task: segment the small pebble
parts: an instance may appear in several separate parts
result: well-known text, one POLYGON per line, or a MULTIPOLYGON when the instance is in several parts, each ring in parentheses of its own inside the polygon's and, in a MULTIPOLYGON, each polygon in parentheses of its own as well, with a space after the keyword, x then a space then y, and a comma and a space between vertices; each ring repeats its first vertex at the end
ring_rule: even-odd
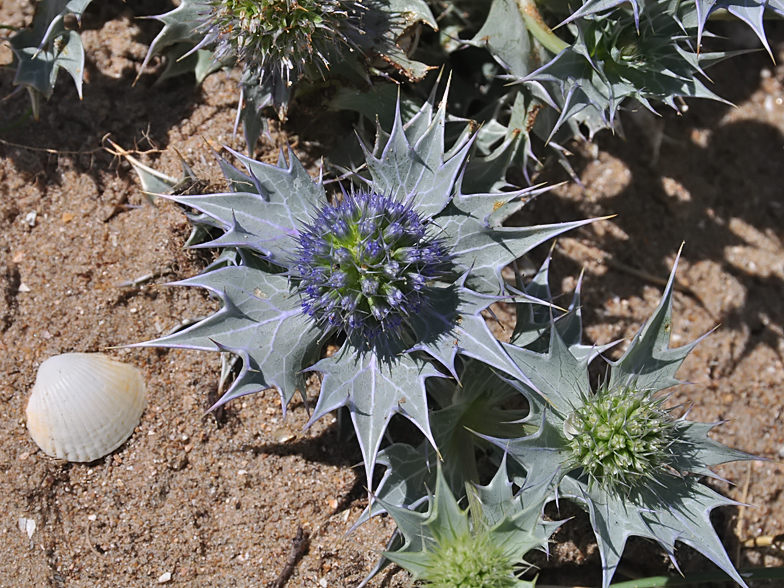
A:
POLYGON ((273 431, 272 435, 274 439, 277 443, 284 443, 294 438, 296 436, 292 431, 285 427, 281 427, 283 428, 278 428, 273 431))
POLYGON ((27 534, 29 539, 31 539, 36 529, 36 524, 34 520, 22 517, 18 519, 18 526, 21 531, 27 534))
POLYGON ((158 580, 157 580, 159 584, 162 584, 170 582, 172 578, 172 576, 171 572, 166 572, 159 576, 158 580))

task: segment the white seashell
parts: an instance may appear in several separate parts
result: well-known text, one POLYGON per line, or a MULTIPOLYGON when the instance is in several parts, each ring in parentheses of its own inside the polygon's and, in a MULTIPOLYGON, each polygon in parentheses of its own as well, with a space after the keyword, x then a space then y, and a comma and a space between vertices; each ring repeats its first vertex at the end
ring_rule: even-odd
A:
POLYGON ((27 427, 35 443, 48 455, 70 461, 87 462, 98 459, 112 452, 128 439, 139 422, 144 409, 146 396, 143 378, 137 368, 114 360, 102 354, 68 353, 49 358, 41 364, 27 407, 27 427))

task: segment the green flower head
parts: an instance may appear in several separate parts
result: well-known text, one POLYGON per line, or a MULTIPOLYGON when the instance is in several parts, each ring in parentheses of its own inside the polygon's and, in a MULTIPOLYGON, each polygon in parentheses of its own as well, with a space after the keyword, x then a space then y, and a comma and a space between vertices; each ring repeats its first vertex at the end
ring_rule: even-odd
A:
POLYGON ((675 439, 674 420, 662 405, 665 399, 650 392, 637 390, 633 387, 620 387, 612 389, 605 385, 568 415, 563 425, 563 431, 571 450, 574 468, 581 468, 589 481, 589 485, 598 484, 608 491, 628 491, 640 486, 650 484, 661 473, 671 471, 672 456, 670 448, 675 439))
MULTIPOLYGON (((680 383, 674 375, 698 341, 670 349, 674 269, 660 304, 617 361, 609 362, 608 380, 593 391, 587 365, 603 348, 588 350, 579 344, 582 330, 574 328, 580 305, 574 305, 573 316, 566 315, 555 321, 518 310, 518 323, 512 343, 504 347, 530 379, 530 383, 509 381, 529 400, 530 413, 520 424, 534 433, 516 438, 482 436, 507 452, 526 475, 516 480, 525 490, 545 486, 552 488, 552 497, 575 500, 589 512, 603 564, 603 586, 608 587, 630 535, 656 540, 674 560, 675 541, 686 543, 713 561, 738 583, 745 586, 714 531, 709 516, 711 509, 733 503, 699 482, 700 476, 715 476, 709 466, 751 457, 726 447, 707 437, 714 424, 687 421, 685 417, 675 418, 665 406, 663 390, 680 383)), ((525 293, 532 294, 547 278, 539 274, 525 293)), ((540 298, 549 299, 547 290, 540 298)))
POLYGON ((329 67, 328 56, 332 47, 343 44, 350 44, 345 34, 345 27, 354 26, 349 19, 348 3, 332 0, 212 0, 204 14, 201 28, 206 33, 202 45, 216 44, 215 57, 221 61, 236 59, 241 62, 259 78, 269 75, 286 82, 287 86, 299 80, 307 66, 312 65, 323 74, 329 67))
POLYGON ((466 485, 469 507, 462 509, 449 486, 440 467, 438 468, 434 495, 430 497, 428 513, 417 512, 380 501, 397 523, 405 543, 396 551, 384 552, 385 557, 411 572, 414 577, 435 588, 533 588, 533 583, 519 579, 519 575, 531 567, 523 559, 531 549, 546 549, 548 539, 561 523, 543 522, 540 515, 546 495, 540 489, 515 495, 507 476, 506 460, 504 459, 492 481, 486 486, 466 485))

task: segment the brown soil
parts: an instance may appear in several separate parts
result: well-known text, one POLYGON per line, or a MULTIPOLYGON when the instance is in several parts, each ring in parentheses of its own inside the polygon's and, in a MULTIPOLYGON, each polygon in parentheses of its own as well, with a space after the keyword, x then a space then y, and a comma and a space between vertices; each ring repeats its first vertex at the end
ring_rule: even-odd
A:
MULTIPOLYGON (((130 7, 114 0, 92 5, 82 27, 88 58, 84 102, 63 74, 39 121, 6 128, 28 108, 23 94, 2 103, 0 151, 0 364, 4 373, 0 393, 0 587, 131 587, 164 584, 191 586, 268 586, 285 568, 300 527, 308 538, 288 587, 355 586, 371 568, 395 526, 382 516, 345 536, 367 502, 358 449, 338 440, 336 426, 326 418, 305 432, 306 407, 295 401, 284 423, 277 394, 267 391, 230 404, 218 414, 204 415, 217 393, 219 354, 116 347, 149 340, 185 321, 207 315, 217 307, 203 291, 160 285, 196 274, 208 258, 181 248, 190 227, 177 207, 167 202, 147 206, 129 166, 102 150, 104 135, 127 148, 137 146, 144 161, 173 176, 179 173, 178 151, 204 179, 222 182, 208 145, 231 144, 237 96, 234 79, 218 73, 197 88, 187 77, 156 83, 159 63, 132 85, 156 26, 133 18, 130 7), (43 456, 26 433, 24 410, 39 364, 53 354, 103 351, 142 368, 149 388, 148 407, 133 437, 112 455, 91 464, 69 464, 43 456), (133 288, 118 285, 150 273, 156 277, 133 288), (20 518, 36 522, 32 534, 19 529, 20 518)), ((713 431, 716 440, 766 459, 718 467, 716 471, 729 482, 712 482, 717 491, 754 507, 726 509, 715 516, 717 528, 739 566, 782 566, 782 552, 769 548, 739 549, 740 540, 784 533, 784 425, 781 420, 784 379, 784 250, 781 226, 784 215, 784 69, 761 52, 737 58, 712 70, 718 92, 739 106, 695 102, 684 116, 625 117, 625 139, 607 134, 573 158, 583 185, 570 183, 535 201, 519 221, 548 222, 614 214, 618 216, 561 238, 555 249, 556 289, 570 290, 583 266, 587 340, 603 342, 632 335, 655 306, 679 246, 686 242, 678 273, 681 290, 675 297, 675 344, 686 343, 720 325, 692 354, 678 375, 690 384, 675 389, 673 402, 690 404, 692 420, 727 421, 713 431), (663 131, 660 155, 654 162, 652 137, 663 131)), ((544 566, 540 584, 566 583, 597 584, 599 563, 584 517, 577 516, 556 539, 569 539, 544 566)), ((320 111, 293 112, 291 123, 263 143, 259 156, 274 157, 278 146, 290 143, 310 166, 323 151, 320 111)), ((664 557, 646 541, 631 541, 624 569, 649 574, 669 571, 664 557)), ((0 23, 23 27, 32 20, 31 2, 0 2, 0 23)), ((685 547, 678 554, 685 571, 712 567, 685 547)), ((406 574, 381 574, 375 586, 408 586, 406 574)), ((778 63, 784 63, 782 27, 769 26, 778 63)), ((0 95, 12 92, 13 71, 0 70, 0 95)), ((10 63, 10 50, 1 47, 0 63, 10 63)))

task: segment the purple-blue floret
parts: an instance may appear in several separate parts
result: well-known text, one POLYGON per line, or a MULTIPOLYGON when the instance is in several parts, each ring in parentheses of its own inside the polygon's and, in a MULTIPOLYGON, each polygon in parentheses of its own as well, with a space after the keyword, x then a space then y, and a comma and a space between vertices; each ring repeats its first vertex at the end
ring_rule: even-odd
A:
POLYGON ((300 232, 297 268, 300 280, 299 290, 303 311, 323 327, 340 329, 349 334, 357 332, 369 339, 385 333, 396 334, 407 318, 417 313, 427 301, 428 284, 446 277, 452 272, 451 259, 441 240, 431 233, 429 224, 413 208, 385 195, 360 192, 345 195, 337 205, 324 205, 300 232))

